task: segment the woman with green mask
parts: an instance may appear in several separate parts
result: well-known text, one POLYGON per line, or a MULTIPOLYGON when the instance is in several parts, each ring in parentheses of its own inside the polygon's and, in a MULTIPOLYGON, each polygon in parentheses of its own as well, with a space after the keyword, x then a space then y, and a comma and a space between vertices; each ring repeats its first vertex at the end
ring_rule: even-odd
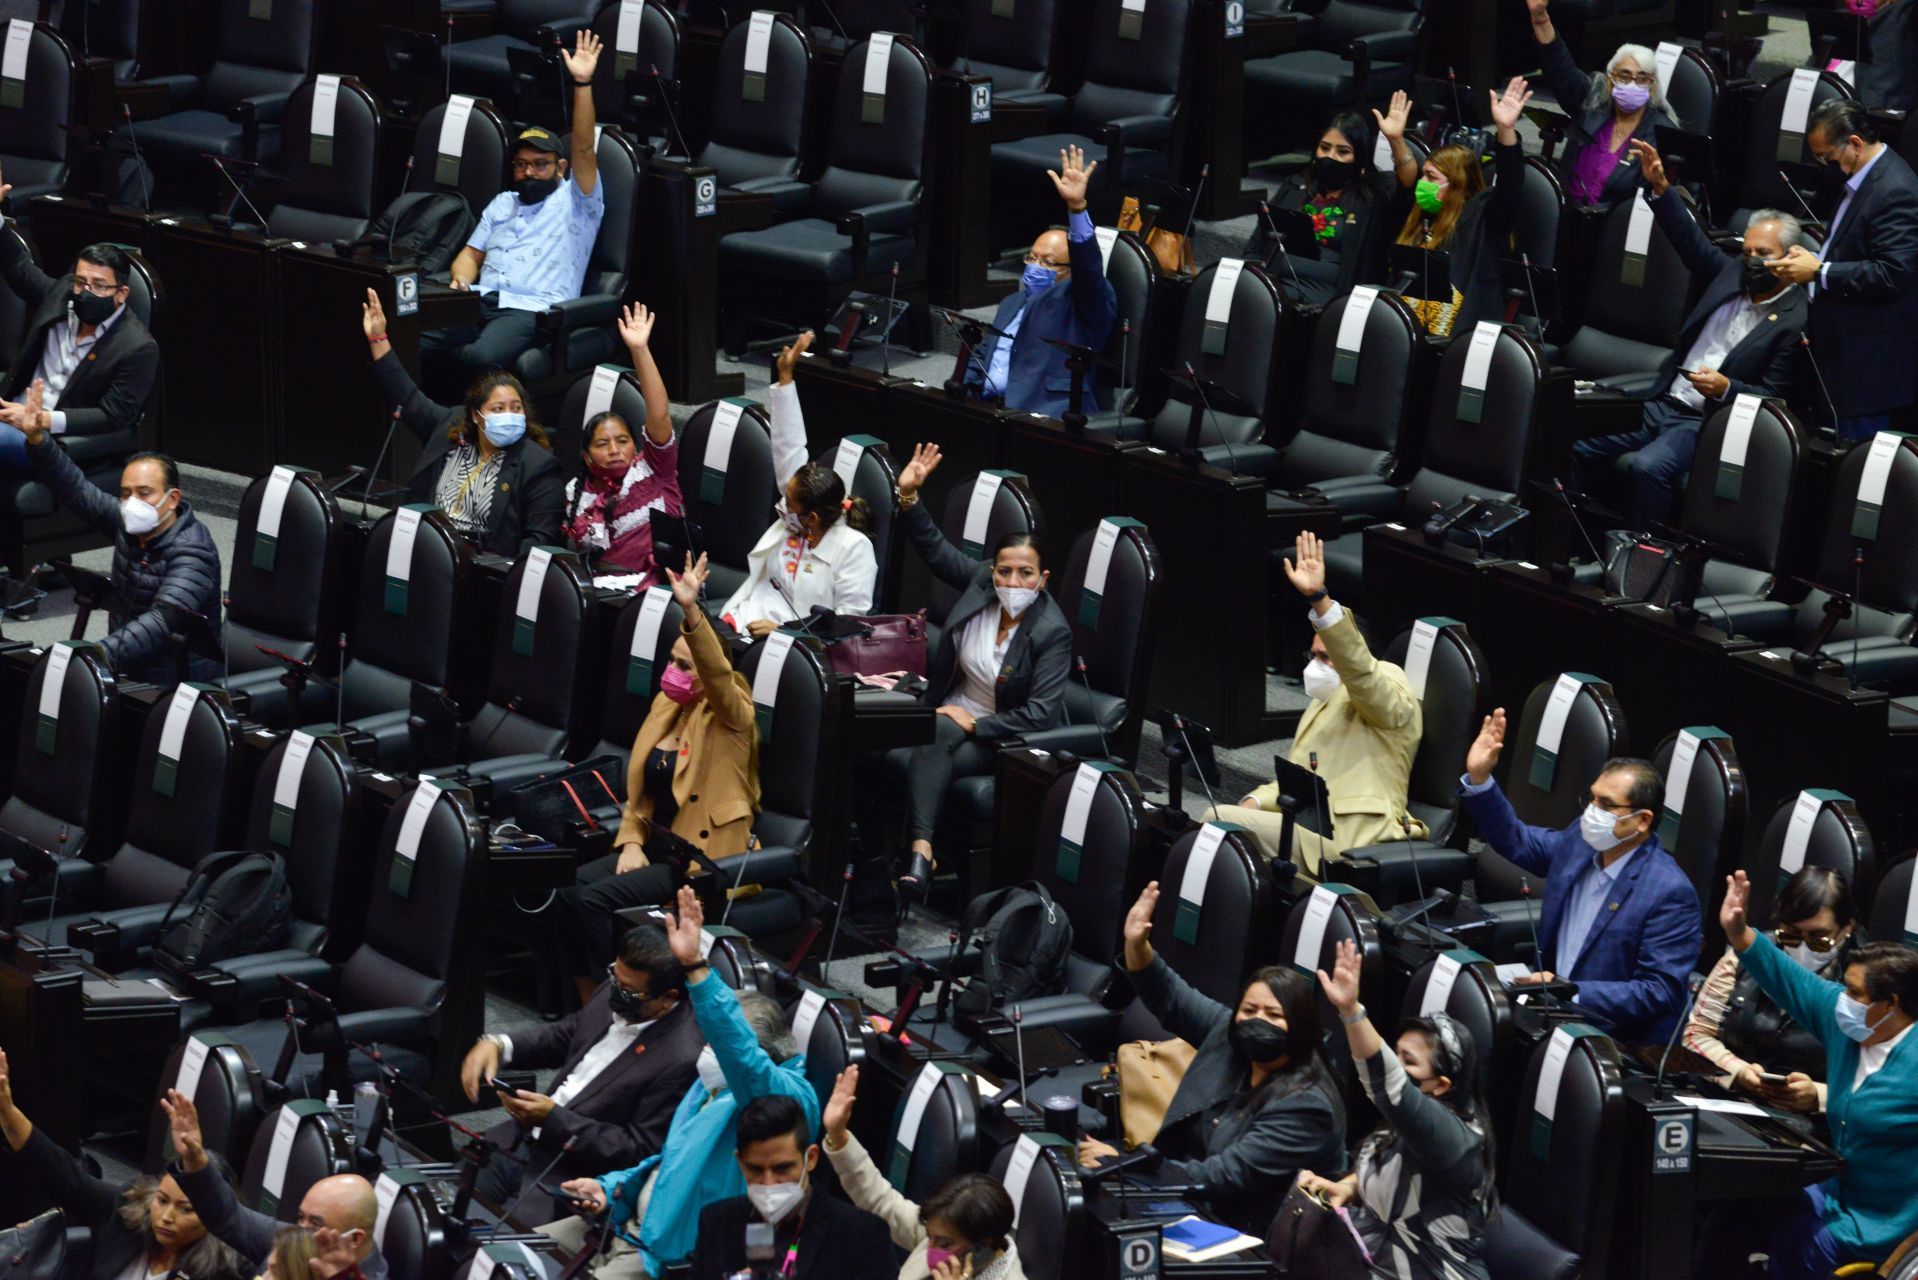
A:
POLYGON ((1401 182, 1413 189, 1414 205, 1396 238, 1398 244, 1447 254, 1450 263, 1451 297, 1414 302, 1414 311, 1431 335, 1441 338, 1498 316, 1502 296, 1497 263, 1509 253, 1511 231, 1521 204, 1526 159, 1515 125, 1531 95, 1524 78, 1513 77, 1503 94, 1491 93, 1491 114, 1496 130, 1493 186, 1486 187, 1481 159, 1464 145, 1454 144, 1436 149, 1413 178, 1407 166, 1400 169, 1401 182))

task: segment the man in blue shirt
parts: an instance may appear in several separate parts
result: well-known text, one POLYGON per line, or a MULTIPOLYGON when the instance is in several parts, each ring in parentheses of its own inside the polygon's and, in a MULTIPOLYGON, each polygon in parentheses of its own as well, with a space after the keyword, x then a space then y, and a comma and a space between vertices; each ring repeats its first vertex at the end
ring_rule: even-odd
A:
POLYGON ((1498 853, 1546 881, 1538 930, 1538 972, 1519 976, 1514 985, 1535 985, 1562 978, 1578 984, 1577 1004, 1597 1014, 1614 1037, 1626 1043, 1660 1043, 1668 1037, 1686 1002, 1687 980, 1703 946, 1702 917, 1694 886, 1653 834, 1665 784, 1658 770, 1647 761, 1621 757, 1607 760, 1589 790, 1588 804, 1578 821, 1559 831, 1522 824, 1491 776, 1503 746, 1507 718, 1502 707, 1484 719, 1481 733, 1469 749, 1461 794, 1479 832, 1498 853))
POLYGON ((537 313, 579 295, 605 208, 604 192, 597 183, 594 106, 591 87, 602 44, 591 30, 580 30, 574 50, 561 54, 575 85, 570 168, 562 139, 545 128, 529 127, 518 135, 511 163, 512 185, 489 202, 450 270, 453 288, 479 292, 483 298, 479 322, 425 333, 421 341, 422 380, 430 396, 443 401, 459 401, 474 378, 493 370, 507 368, 534 343, 537 313))
MULTIPOLYGON (((966 377, 973 395, 1012 408, 1057 417, 1068 410, 1071 379, 1064 353, 1044 339, 1054 339, 1097 351, 1105 347, 1116 311, 1116 298, 1106 274, 1085 198, 1088 182, 1098 162, 1087 163, 1076 145, 1061 153, 1061 172, 1047 172, 1069 212, 1067 232, 1051 229, 1038 235, 1026 257, 1020 290, 1003 301, 992 323, 1009 336, 991 337, 977 352, 966 377)), ((1083 409, 1096 411, 1095 370, 1085 374, 1083 409)))

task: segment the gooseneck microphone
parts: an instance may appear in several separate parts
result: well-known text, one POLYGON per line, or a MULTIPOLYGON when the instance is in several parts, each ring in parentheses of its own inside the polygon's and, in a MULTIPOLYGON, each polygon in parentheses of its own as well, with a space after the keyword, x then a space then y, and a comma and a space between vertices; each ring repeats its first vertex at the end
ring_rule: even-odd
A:
POLYGON ((1814 352, 1808 333, 1801 333, 1799 341, 1820 388, 1821 394, 1831 419, 1834 436, 1838 433, 1839 416, 1814 352))
POLYGON ((1674 1025, 1660 1058, 1654 1086, 1654 1099, 1667 1096, 1665 1080, 1668 1061, 1683 1029, 1688 1024, 1694 1008, 1702 992, 1703 978, 1694 974, 1689 983, 1689 995, 1680 1017, 1674 1025))

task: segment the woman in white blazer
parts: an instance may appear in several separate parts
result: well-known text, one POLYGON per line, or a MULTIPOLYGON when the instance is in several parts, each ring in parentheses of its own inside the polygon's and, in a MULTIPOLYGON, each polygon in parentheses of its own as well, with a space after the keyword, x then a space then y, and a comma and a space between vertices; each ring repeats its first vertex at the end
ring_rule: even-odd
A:
POLYGON ((769 406, 776 475, 784 491, 776 519, 749 554, 747 578, 719 612, 733 628, 757 638, 788 622, 806 620, 817 605, 842 614, 867 614, 872 608, 878 567, 873 544, 863 531, 870 526, 870 512, 864 499, 847 500, 844 483, 832 469, 807 461, 804 418, 791 374, 798 356, 809 347, 814 334, 808 329, 782 352, 777 363, 777 380, 770 389, 769 406))

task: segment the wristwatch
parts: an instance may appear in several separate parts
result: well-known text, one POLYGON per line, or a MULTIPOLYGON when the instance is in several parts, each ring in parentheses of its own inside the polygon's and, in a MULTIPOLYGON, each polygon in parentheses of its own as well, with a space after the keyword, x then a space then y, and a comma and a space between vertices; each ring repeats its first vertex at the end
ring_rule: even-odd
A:
POLYGON ((1350 1026, 1356 1025, 1360 1022, 1365 1020, 1368 1016, 1365 1006, 1361 1003, 1355 1007, 1354 1012, 1350 1015, 1340 1015, 1340 1021, 1343 1025, 1350 1026))
POLYGON ((1313 593, 1303 596, 1304 600, 1308 605, 1315 604, 1319 601, 1327 598, 1328 593, 1325 590, 1321 589, 1313 593))

